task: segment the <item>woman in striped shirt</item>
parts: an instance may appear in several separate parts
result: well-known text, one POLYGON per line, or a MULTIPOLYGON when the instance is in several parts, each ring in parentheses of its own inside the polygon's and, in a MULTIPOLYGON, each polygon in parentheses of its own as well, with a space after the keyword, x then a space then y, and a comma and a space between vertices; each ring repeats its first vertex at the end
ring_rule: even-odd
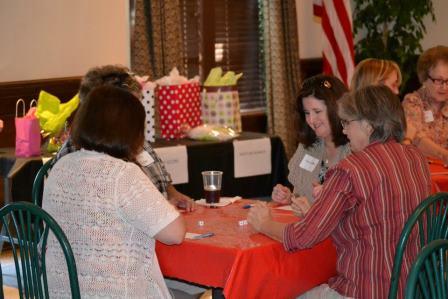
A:
MULTIPOLYGON (((284 224, 273 221, 268 207, 264 204, 255 205, 248 214, 248 221, 255 229, 282 242, 287 251, 309 248, 331 236, 337 250, 337 275, 329 280, 328 285, 322 285, 304 294, 302 298, 387 298, 395 250, 401 231, 408 217, 419 203, 430 194, 431 186, 429 169, 425 158, 416 147, 400 144, 405 134, 406 124, 402 107, 398 98, 386 86, 368 86, 352 93, 345 95, 339 104, 339 113, 353 153, 330 169, 327 173, 323 187, 314 204, 298 223, 284 224)), ((399 297, 403 297, 403 291, 410 266, 418 250, 415 234, 406 249, 400 281, 399 297)))

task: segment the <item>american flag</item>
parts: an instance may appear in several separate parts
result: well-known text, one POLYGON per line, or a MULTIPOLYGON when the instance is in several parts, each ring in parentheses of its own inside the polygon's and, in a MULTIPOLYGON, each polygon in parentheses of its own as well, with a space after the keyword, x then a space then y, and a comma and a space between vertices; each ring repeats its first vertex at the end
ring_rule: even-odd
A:
POLYGON ((352 27, 352 16, 350 4, 350 0, 313 0, 313 10, 314 16, 320 18, 323 31, 323 72, 327 74, 331 74, 339 78, 348 86, 354 71, 354 53, 352 27))

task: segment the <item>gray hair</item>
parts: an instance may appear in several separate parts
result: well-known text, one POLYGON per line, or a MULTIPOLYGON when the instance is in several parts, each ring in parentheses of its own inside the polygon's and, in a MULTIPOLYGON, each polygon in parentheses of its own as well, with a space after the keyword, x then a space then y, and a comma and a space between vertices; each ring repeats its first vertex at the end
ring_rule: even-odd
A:
POLYGON ((345 94, 339 103, 338 115, 343 119, 354 119, 367 121, 372 127, 373 131, 370 137, 370 142, 377 141, 384 142, 391 138, 395 139, 397 142, 401 142, 405 136, 406 128, 406 123, 404 111, 399 99, 388 87, 380 85, 371 85, 345 94))

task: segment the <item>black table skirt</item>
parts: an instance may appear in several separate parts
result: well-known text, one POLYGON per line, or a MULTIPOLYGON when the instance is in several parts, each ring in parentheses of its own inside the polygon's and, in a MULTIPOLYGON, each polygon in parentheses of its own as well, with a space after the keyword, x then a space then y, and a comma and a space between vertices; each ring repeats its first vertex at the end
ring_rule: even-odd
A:
MULTIPOLYGON (((202 179, 201 172, 205 170, 218 170, 223 171, 222 191, 221 196, 234 196, 238 195, 245 198, 262 197, 266 197, 271 195, 272 189, 278 182, 287 186, 287 161, 283 144, 280 138, 275 136, 271 136, 271 174, 240 178, 234 178, 234 153, 232 141, 220 142, 204 142, 188 140, 168 141, 158 141, 152 145, 156 148, 163 146, 181 144, 187 146, 189 183, 183 184, 179 184, 175 185, 177 190, 190 196, 195 199, 203 198, 202 179)), ((245 132, 236 140, 246 140, 267 137, 269 135, 245 132)))
MULTIPOLYGON (((271 174, 241 178, 234 178, 234 154, 232 141, 218 142, 207 142, 184 139, 171 141, 159 140, 153 143, 154 148, 181 144, 187 146, 189 183, 175 185, 176 189, 196 199, 203 198, 202 178, 201 172, 205 170, 218 170, 223 171, 222 196, 234 196, 238 195, 247 198, 271 196, 272 188, 278 183, 287 185, 287 161, 283 145, 279 137, 264 134, 244 132, 237 140, 244 140, 269 137, 271 141, 272 170, 271 174)), ((42 165, 42 157, 18 158, 14 156, 14 149, 1 148, 0 153, 0 175, 4 185, 4 200, 11 201, 31 201, 31 193, 33 181, 35 176, 42 165)))

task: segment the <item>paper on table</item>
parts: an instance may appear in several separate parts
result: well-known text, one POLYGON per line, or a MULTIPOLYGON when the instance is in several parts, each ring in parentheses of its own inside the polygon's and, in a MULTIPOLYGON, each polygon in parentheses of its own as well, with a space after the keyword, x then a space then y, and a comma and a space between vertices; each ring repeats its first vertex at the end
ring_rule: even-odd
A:
POLYGON ((163 147, 154 149, 159 156, 162 160, 167 170, 171 175, 172 180, 173 184, 177 184, 188 183, 188 159, 186 146, 173 146, 171 147, 163 147))
POLYGON ((236 140, 233 142, 234 152, 234 162, 235 178, 269 174, 271 173, 271 144, 269 138, 261 138, 257 139, 240 141, 236 140))
POLYGON ((221 197, 219 203, 211 203, 213 204, 206 203, 205 199, 202 199, 195 201, 195 203, 201 205, 206 206, 210 206, 223 207, 231 204, 237 201, 237 200, 241 200, 241 198, 240 196, 237 196, 233 197, 221 197))

